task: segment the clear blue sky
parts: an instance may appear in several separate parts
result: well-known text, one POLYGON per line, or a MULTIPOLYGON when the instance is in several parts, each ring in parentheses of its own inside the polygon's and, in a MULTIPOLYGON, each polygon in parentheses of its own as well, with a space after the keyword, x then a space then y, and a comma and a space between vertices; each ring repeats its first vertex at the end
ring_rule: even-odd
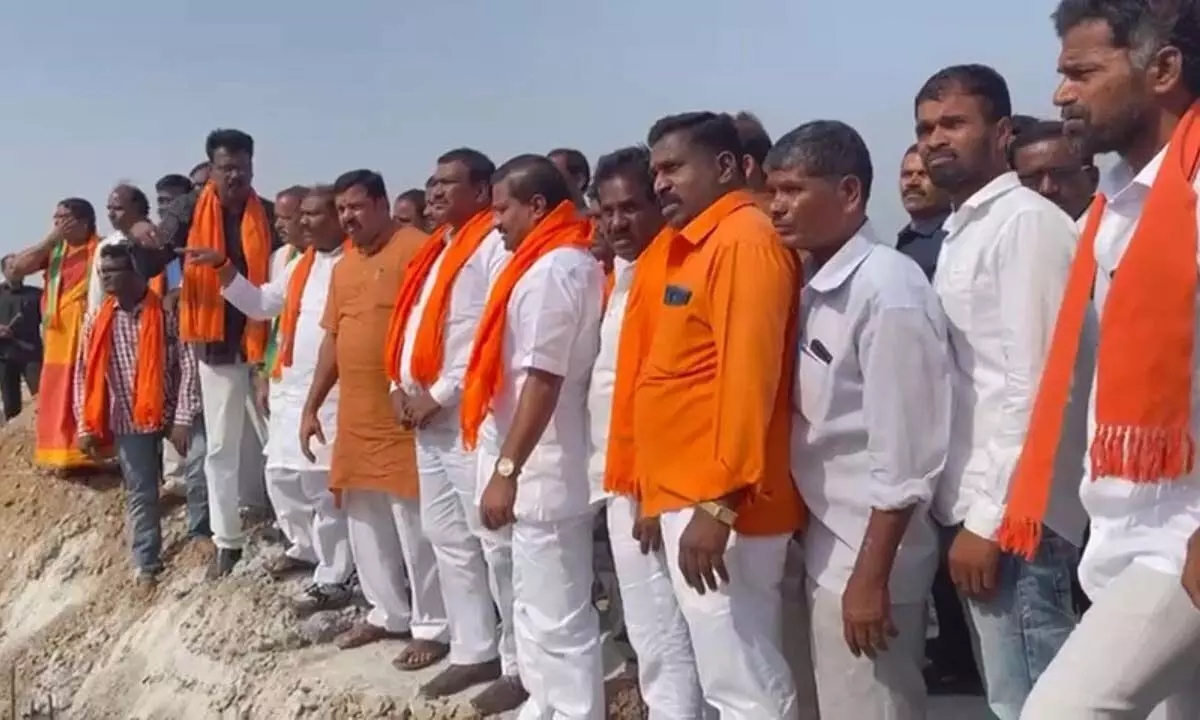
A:
POLYGON ((870 214, 887 233, 903 222, 895 181, 900 156, 912 139, 912 97, 922 82, 943 65, 965 62, 989 63, 1007 77, 1018 112, 1051 116, 1058 44, 1049 18, 1054 2, 1034 0, 1003 6, 957 0, 811 2, 807 0, 609 0, 586 2, 539 0, 351 0, 292 2, 258 0, 129 0, 103 3, 11 2, 0 8, 0 127, 2 252, 40 240, 58 199, 76 194, 92 200, 101 216, 108 191, 118 181, 134 181, 150 194, 155 180, 166 172, 186 172, 203 158, 203 137, 214 127, 241 127, 256 138, 256 187, 265 195, 294 183, 328 182, 343 170, 364 166, 382 170, 392 194, 423 182, 439 152, 465 144, 485 151, 498 163, 519 152, 543 152, 560 145, 579 147, 592 159, 619 146, 643 141, 649 125, 662 114, 698 109, 756 111, 774 138, 804 121, 830 117, 853 124, 867 139, 877 170, 870 214))

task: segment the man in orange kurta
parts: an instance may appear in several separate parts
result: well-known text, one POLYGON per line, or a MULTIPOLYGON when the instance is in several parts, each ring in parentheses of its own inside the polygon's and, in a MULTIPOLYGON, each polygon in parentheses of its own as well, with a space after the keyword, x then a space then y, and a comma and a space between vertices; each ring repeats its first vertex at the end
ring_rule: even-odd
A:
POLYGON ((399 226, 390 218, 389 199, 382 177, 371 170, 357 170, 339 177, 334 186, 339 220, 354 246, 334 269, 322 325, 326 333, 301 421, 301 446, 307 455, 313 439, 326 442, 317 412, 334 383, 339 383, 339 404, 329 484, 346 509, 352 551, 364 596, 372 607, 366 619, 334 640, 341 648, 350 648, 389 638, 413 638, 393 664, 408 671, 437 663, 448 651, 448 627, 432 548, 421 529, 413 430, 398 425, 392 410, 383 353, 393 302, 407 265, 428 237, 416 228, 399 226), (402 557, 409 581, 397 560, 402 557))
POLYGON ((799 287, 798 265, 746 188, 741 143, 732 117, 710 113, 691 113, 659 120, 649 133, 656 192, 668 224, 678 231, 672 239, 654 334, 634 396, 635 471, 640 483, 643 516, 660 516, 661 534, 678 603, 689 628, 704 700, 730 720, 765 717, 798 720, 799 712, 792 673, 782 653, 781 592, 785 556, 791 535, 802 526, 803 507, 789 475, 790 391, 799 287))

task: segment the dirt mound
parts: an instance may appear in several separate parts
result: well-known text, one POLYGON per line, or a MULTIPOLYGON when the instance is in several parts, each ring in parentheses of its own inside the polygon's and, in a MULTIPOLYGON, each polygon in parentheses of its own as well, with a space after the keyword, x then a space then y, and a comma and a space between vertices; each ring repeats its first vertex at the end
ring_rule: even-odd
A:
MULTIPOLYGON (((172 507, 164 516, 164 557, 167 567, 156 593, 143 597, 135 591, 124 527, 123 495, 119 475, 99 474, 67 480, 31 467, 33 407, 0 430, 0 612, 0 719, 7 718, 15 704, 17 718, 54 717, 98 719, 321 718, 345 719, 394 717, 467 719, 475 717, 464 697, 436 702, 416 698, 417 687, 441 668, 402 675, 389 664, 403 645, 385 642, 350 651, 339 651, 327 641, 363 611, 358 607, 297 622, 287 604, 288 597, 301 589, 302 581, 272 582, 263 566, 265 559, 278 550, 264 525, 253 526, 243 562, 231 576, 216 583, 203 580, 212 546, 187 541, 183 507, 172 507)), ((610 718, 642 718, 645 713, 635 691, 610 699, 610 718)))

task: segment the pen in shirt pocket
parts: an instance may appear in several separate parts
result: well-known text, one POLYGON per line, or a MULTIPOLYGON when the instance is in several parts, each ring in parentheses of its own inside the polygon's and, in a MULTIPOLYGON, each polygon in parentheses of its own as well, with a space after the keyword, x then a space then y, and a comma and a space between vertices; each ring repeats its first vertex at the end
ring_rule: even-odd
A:
POLYGON ((819 339, 815 339, 810 342, 801 344, 801 350, 823 364, 828 365, 832 362, 832 355, 819 339))

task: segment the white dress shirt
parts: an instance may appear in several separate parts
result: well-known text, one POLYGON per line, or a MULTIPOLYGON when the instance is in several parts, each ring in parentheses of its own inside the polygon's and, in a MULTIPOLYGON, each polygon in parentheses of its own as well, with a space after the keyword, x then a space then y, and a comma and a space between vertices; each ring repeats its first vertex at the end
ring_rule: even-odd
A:
MULTIPOLYGON (((441 373, 428 389, 431 396, 443 409, 434 423, 440 427, 457 428, 459 424, 458 414, 454 410, 460 399, 475 332, 485 307, 489 285, 489 263, 493 263, 498 254, 496 244, 503 250, 502 239, 498 232, 493 231, 487 236, 458 273, 451 291, 444 335, 444 355, 441 373)), ((406 394, 413 395, 424 389, 412 376, 411 366, 417 335, 433 288, 447 251, 443 250, 430 270, 407 322, 401 353, 400 370, 401 387, 406 394)), ((448 243, 453 243, 453 238, 447 238, 448 243)))
POLYGON ((812 515, 804 540, 807 572, 820 587, 841 595, 854 568, 873 510, 894 510, 916 506, 896 556, 889 587, 894 604, 924 603, 937 565, 939 544, 928 511, 938 479, 945 465, 950 435, 952 385, 946 323, 938 298, 918 265, 910 258, 881 243, 868 223, 813 275, 802 291, 791 458, 793 477, 812 515))
POLYGON ((527 374, 533 368, 564 378, 554 412, 540 440, 521 469, 514 512, 518 519, 541 522, 561 520, 590 512, 590 484, 588 480, 588 448, 587 391, 592 365, 598 349, 604 279, 601 267, 587 251, 575 248, 558 248, 537 259, 517 283, 508 302, 502 351, 503 377, 501 388, 491 404, 496 436, 481 433, 480 442, 487 456, 496 458, 511 427, 527 374))
MULTIPOLYGON (((945 525, 961 524, 980 537, 995 539, 1005 511, 1011 475, 1020 454, 1079 234, 1072 219, 1050 201, 1021 185, 1015 173, 1009 172, 995 178, 964 202, 944 223, 946 234, 933 281, 948 320, 955 386, 950 449, 945 472, 935 499, 934 514, 945 525)), ((1066 412, 1050 502, 1044 521, 1049 528, 1078 547, 1087 521, 1076 493, 1085 449, 1085 393, 1075 392, 1066 412)))
MULTIPOLYGON (((1091 519, 1091 534, 1080 566, 1080 580, 1085 591, 1093 597, 1134 561, 1175 577, 1182 573, 1188 540, 1200 525, 1200 468, 1185 476, 1156 483, 1136 484, 1116 477, 1084 478, 1079 495, 1091 519)), ((1094 289, 1094 307, 1102 314, 1110 282, 1133 235, 1147 197, 1166 152, 1165 148, 1137 174, 1121 160, 1102 178, 1101 189, 1108 201, 1094 244, 1097 272, 1094 289)), ((1193 437, 1200 437, 1200 370, 1193 368, 1190 429, 1193 437)), ((1095 427, 1094 383, 1088 415, 1088 439, 1093 438, 1095 427)), ((1199 178, 1192 184, 1200 192, 1199 178)), ((1200 228, 1199 209, 1195 220, 1200 228)))
POLYGON ((94 260, 90 265, 90 272, 88 282, 87 309, 89 313, 97 311, 105 299, 105 295, 100 276, 100 257, 99 252, 102 248, 116 244, 126 240, 126 235, 118 230, 107 236, 98 243, 94 260))
MULTIPOLYGON (((325 333, 320 324, 327 300, 333 269, 345 254, 340 246, 332 252, 317 252, 302 295, 293 348, 293 365, 282 368, 280 379, 270 381, 269 397, 270 407, 268 438, 264 448, 266 467, 308 471, 329 470, 336 427, 338 388, 336 383, 317 413, 328 443, 310 445, 317 462, 311 463, 301 452, 298 430, 303 410, 314 375, 320 348, 325 333)), ((270 321, 282 313, 291 276, 300 260, 298 256, 280 270, 277 266, 286 259, 289 247, 284 245, 272 257, 272 273, 270 282, 258 288, 239 273, 223 292, 224 298, 251 319, 270 321)))
POLYGON ((590 451, 589 472, 592 488, 592 502, 598 502, 610 496, 604 489, 604 478, 607 456, 620 336, 634 273, 635 263, 616 257, 614 261, 613 272, 614 284, 600 327, 599 349, 592 370, 588 394, 588 408, 590 435, 590 451))

